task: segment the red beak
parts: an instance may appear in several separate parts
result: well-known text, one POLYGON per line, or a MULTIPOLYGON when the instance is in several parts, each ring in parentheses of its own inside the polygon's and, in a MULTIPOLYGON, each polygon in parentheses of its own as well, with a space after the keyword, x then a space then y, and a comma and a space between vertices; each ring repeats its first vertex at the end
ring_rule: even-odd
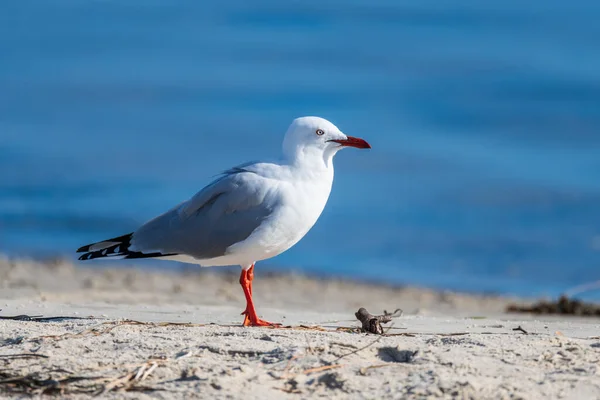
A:
POLYGON ((347 136, 347 139, 343 140, 344 139, 338 140, 329 140, 338 143, 343 146, 359 148, 360 149, 370 149, 371 147, 368 142, 360 138, 353 137, 351 136, 347 136))

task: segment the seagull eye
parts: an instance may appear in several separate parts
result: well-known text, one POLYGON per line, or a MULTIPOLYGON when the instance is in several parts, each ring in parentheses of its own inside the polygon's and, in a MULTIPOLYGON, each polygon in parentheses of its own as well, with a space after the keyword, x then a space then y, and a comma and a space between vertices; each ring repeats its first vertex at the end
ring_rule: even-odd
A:
POLYGON ((317 129, 315 133, 320 136, 324 135, 325 132, 321 129, 317 129))

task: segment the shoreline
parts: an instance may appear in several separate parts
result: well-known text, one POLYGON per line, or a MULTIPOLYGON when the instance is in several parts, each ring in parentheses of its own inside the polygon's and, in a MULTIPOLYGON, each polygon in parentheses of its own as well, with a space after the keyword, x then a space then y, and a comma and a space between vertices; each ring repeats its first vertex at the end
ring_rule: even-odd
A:
MULTIPOLYGON (((70 301, 87 298, 96 301, 116 301, 138 303, 142 301, 165 304, 222 304, 245 306, 244 297, 238 282, 239 276, 238 269, 200 268, 162 269, 131 263, 117 265, 109 262, 84 265, 58 259, 50 261, 0 258, 0 285, 4 298, 20 297, 37 298, 41 301, 64 298, 70 301)), ((255 294, 258 303, 295 308, 308 306, 313 301, 319 303, 322 311, 346 311, 349 305, 391 309, 401 308, 406 313, 480 312, 502 314, 509 302, 518 301, 528 305, 532 300, 511 296, 459 292, 422 287, 390 284, 346 278, 322 277, 307 274, 281 272, 256 269, 255 294)))
MULTIPOLYGON (((313 269, 293 268, 289 266, 282 268, 276 264, 260 263, 256 270, 262 277, 279 277, 286 276, 301 277, 312 280, 321 281, 340 281, 352 284, 363 284, 394 289, 411 288, 439 292, 445 292, 459 294, 467 296, 477 296, 518 299, 530 302, 542 299, 546 300, 557 299, 564 294, 568 294, 572 291, 590 285, 590 282, 560 286, 556 285, 526 288, 517 282, 503 284, 501 288, 496 285, 485 285, 484 280, 494 280, 494 277, 472 279, 468 285, 457 284, 455 280, 450 280, 443 278, 434 282, 424 280, 407 275, 407 280, 398 279, 392 280, 379 276, 343 274, 313 269)), ((239 275, 239 266, 205 267, 173 261, 162 261, 155 259, 149 259, 141 262, 134 260, 122 260, 114 261, 98 260, 82 262, 71 255, 59 254, 47 255, 22 253, 18 254, 4 253, 0 252, 0 262, 19 262, 36 263, 42 265, 73 265, 77 268, 85 269, 116 270, 126 270, 133 269, 149 273, 154 272, 169 274, 196 274, 199 270, 202 273, 239 275)), ((585 295, 584 300, 600 305, 600 297, 585 295)), ((588 289, 576 294, 592 292, 595 290, 588 289)), ((597 281, 592 284, 600 285, 597 281)))

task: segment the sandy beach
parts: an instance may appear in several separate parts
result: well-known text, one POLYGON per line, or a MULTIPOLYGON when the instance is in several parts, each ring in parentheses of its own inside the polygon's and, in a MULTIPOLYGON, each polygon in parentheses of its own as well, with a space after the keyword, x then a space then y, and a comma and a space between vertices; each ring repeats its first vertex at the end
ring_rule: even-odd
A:
POLYGON ((66 261, 40 262, 4 259, 0 261, 0 343, 0 396, 7 397, 43 394, 66 398, 82 398, 99 394, 104 398, 349 398, 578 399, 600 398, 600 322, 597 318, 543 317, 504 313, 507 304, 526 300, 463 294, 408 287, 397 288, 337 280, 325 280, 296 275, 274 275, 257 269, 254 289, 258 312, 266 319, 283 323, 283 328, 245 328, 241 326, 244 303, 236 269, 194 269, 168 272, 120 264, 98 264, 83 268, 66 261), (354 313, 362 306, 375 315, 401 307, 403 314, 384 326, 386 335, 362 334, 354 313), (7 319, 23 314, 32 318, 7 319))

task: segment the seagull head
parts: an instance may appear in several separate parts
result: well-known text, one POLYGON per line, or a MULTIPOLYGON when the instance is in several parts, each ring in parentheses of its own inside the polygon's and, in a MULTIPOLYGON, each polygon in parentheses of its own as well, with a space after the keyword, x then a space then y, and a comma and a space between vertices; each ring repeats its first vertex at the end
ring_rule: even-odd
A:
POLYGON ((295 160, 309 158, 312 156, 322 157, 327 165, 336 153, 340 150, 347 147, 352 147, 362 149, 368 149, 372 147, 363 139, 346 135, 336 126, 328 120, 318 117, 307 116, 295 119, 287 130, 283 144, 283 151, 286 156, 295 160))

